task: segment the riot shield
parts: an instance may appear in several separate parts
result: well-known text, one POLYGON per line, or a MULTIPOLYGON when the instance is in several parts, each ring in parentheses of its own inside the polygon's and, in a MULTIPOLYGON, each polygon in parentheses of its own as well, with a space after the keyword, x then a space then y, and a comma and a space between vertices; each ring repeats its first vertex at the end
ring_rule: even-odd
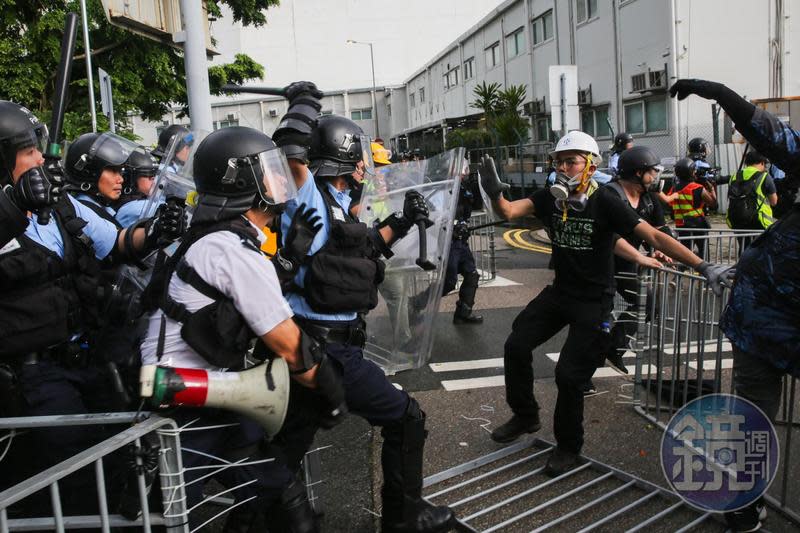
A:
POLYGON ((153 216, 160 205, 172 198, 186 203, 186 213, 190 223, 196 200, 196 195, 193 174, 193 167, 194 155, 202 140, 207 136, 208 132, 201 130, 195 130, 183 136, 175 136, 170 143, 165 156, 162 161, 141 218, 148 218, 153 216))
POLYGON ((388 375, 402 370, 421 367, 429 361, 433 340, 433 329, 440 301, 450 246, 454 218, 464 160, 464 148, 458 148, 425 160, 392 164, 376 169, 375 174, 365 179, 359 218, 368 225, 402 209, 406 191, 414 189, 424 196, 429 207, 432 224, 425 232, 425 248, 421 251, 419 227, 415 227, 392 247, 395 256, 386 261, 385 281, 379 286, 379 305, 367 315, 367 338, 365 355, 382 367, 388 375), (429 271, 420 266, 428 262, 430 266, 429 271))

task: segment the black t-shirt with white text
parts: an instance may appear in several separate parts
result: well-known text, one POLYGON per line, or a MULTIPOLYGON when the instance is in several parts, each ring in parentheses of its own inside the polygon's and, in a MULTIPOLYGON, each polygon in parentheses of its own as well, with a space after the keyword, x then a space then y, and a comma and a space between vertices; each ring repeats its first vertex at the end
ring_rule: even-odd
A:
POLYGON ((617 235, 628 235, 641 221, 637 213, 626 204, 615 191, 602 187, 589 197, 585 211, 567 210, 567 218, 563 221, 563 212, 556 208, 554 199, 548 190, 538 190, 528 198, 534 203, 535 214, 548 228, 552 244, 555 275, 554 287, 576 298, 597 300, 613 286, 613 250, 617 235))

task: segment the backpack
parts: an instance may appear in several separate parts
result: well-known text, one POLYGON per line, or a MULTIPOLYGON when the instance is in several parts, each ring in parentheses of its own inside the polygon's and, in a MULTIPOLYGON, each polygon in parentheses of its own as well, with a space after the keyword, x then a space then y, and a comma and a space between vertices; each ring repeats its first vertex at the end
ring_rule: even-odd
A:
POLYGON ((732 228, 739 229, 761 229, 762 227, 759 217, 760 208, 762 203, 757 194, 758 188, 761 187, 766 177, 766 173, 761 172, 746 180, 742 179, 742 174, 738 173, 735 179, 730 182, 728 197, 729 202, 728 211, 728 220, 732 228))

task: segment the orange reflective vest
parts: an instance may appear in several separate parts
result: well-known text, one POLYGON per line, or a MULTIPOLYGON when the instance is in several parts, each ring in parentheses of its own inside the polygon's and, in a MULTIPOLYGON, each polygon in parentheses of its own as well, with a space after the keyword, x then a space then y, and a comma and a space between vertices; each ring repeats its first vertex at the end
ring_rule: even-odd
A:
POLYGON ((671 202, 675 223, 677 227, 683 227, 685 218, 696 218, 704 216, 703 202, 696 209, 694 206, 694 191, 703 186, 695 182, 691 182, 678 192, 678 198, 671 202))

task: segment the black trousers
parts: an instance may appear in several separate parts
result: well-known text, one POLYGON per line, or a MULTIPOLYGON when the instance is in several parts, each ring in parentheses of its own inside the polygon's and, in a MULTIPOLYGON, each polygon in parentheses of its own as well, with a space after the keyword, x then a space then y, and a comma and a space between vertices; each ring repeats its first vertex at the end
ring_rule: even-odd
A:
POLYGON ((752 354, 741 350, 733 345, 733 370, 734 387, 736 394, 752 402, 762 410, 768 416, 771 421, 775 420, 780 406, 781 400, 782 379, 786 372, 777 368, 767 361, 752 354))
POLYGON ((565 326, 569 327, 568 335, 556 365, 555 376, 558 393, 554 414, 554 431, 559 449, 579 453, 583 444, 583 390, 604 356, 610 344, 610 335, 601 329, 601 324, 608 320, 612 304, 610 296, 595 300, 580 300, 548 285, 515 319, 511 333, 506 341, 504 352, 506 399, 513 412, 520 416, 533 416, 538 413, 539 407, 534 394, 534 375, 532 363, 533 350, 553 336, 565 326))
POLYGON ((454 239, 451 244, 443 289, 443 295, 453 291, 457 283, 459 274, 463 276, 477 271, 473 254, 469 246, 468 240, 454 239))
POLYGON ((694 252, 696 247, 696 254, 701 258, 705 260, 706 239, 705 238, 711 226, 705 217, 688 217, 684 219, 683 228, 689 231, 685 232, 690 235, 697 235, 697 238, 683 240, 682 242, 689 250, 694 252))

